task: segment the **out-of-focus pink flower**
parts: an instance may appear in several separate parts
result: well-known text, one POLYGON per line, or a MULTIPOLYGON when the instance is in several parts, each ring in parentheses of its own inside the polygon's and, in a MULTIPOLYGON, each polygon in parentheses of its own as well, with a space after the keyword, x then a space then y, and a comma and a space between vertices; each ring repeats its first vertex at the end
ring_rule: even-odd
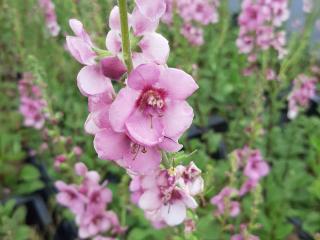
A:
POLYGON ((25 73, 22 78, 19 82, 19 86, 18 86, 20 97, 20 101, 19 112, 23 115, 24 119, 24 125, 28 127, 32 127, 37 129, 41 129, 44 125, 47 117, 44 111, 48 103, 42 98, 41 89, 33 83, 33 76, 29 73, 25 73))
POLYGON ((185 99, 191 95, 198 87, 192 77, 186 73, 180 70, 172 68, 162 68, 154 64, 141 65, 132 71, 128 78, 128 86, 121 90, 113 103, 111 104, 109 117, 112 128, 117 132, 126 131, 129 136, 138 143, 145 146, 154 146, 163 142, 165 138, 174 140, 180 137, 185 130, 190 126, 193 118, 193 111, 185 99))
POLYGON ((314 6, 314 0, 303 0, 303 11, 306 13, 311 13, 314 6))
POLYGON ((213 197, 212 197, 210 202, 217 207, 217 209, 215 213, 215 215, 219 216, 224 214, 228 214, 232 217, 236 217, 240 212, 240 206, 239 202, 230 200, 232 199, 232 198, 237 196, 238 195, 238 191, 236 189, 228 187, 224 187, 220 192, 220 193, 213 197))
POLYGON ((204 43, 203 36, 203 27, 211 23, 217 23, 219 19, 218 12, 217 8, 218 8, 220 4, 219 0, 208 1, 206 0, 195 0, 191 1, 187 0, 166 0, 166 10, 162 17, 162 21, 170 26, 172 24, 173 18, 174 13, 176 13, 182 18, 183 22, 183 26, 181 30, 181 34, 192 44, 196 46, 200 46, 204 43))
POLYGON ((67 159, 67 157, 63 154, 56 156, 54 160, 54 167, 57 169, 59 169, 60 165, 66 161, 67 159))
POLYGON ((269 172, 269 168, 268 164, 264 161, 259 151, 255 150, 257 151, 252 151, 248 157, 246 165, 244 169, 244 175, 253 180, 258 180, 263 177, 267 175, 269 172))
POLYGON ((81 156, 83 153, 83 151, 81 147, 77 146, 75 146, 75 148, 74 146, 72 150, 73 152, 76 156, 81 156))
MULTIPOLYGON (((187 207, 193 209, 197 207, 197 204, 194 198, 190 195, 189 190, 185 188, 187 185, 181 186, 179 179, 184 175, 174 169, 170 169, 168 170, 159 170, 149 175, 141 176, 133 176, 131 187, 132 194, 139 193, 134 197, 137 197, 136 201, 140 207, 144 210, 146 218, 148 218, 153 224, 157 228, 168 225, 173 226, 180 224, 185 220, 187 207), (135 180, 135 178, 139 178, 139 180, 135 180)), ((183 168, 179 166, 181 171, 183 168)), ((185 175, 188 175, 187 171, 185 175)))
POLYGON ((289 18, 288 0, 245 0, 242 4, 242 10, 238 20, 240 27, 239 36, 236 42, 239 49, 240 53, 248 54, 249 57, 257 54, 259 50, 264 51, 272 47, 278 52, 279 59, 281 59, 288 53, 284 47, 286 43, 285 33, 282 31, 278 32, 278 28, 289 18))
POLYGON ((258 183, 258 180, 249 178, 250 179, 247 179, 241 187, 239 191, 239 195, 242 196, 246 194, 252 190, 255 189, 258 183))
POLYGON ((46 24, 49 31, 51 35, 55 37, 56 36, 58 35, 60 31, 60 27, 57 22, 56 12, 55 11, 55 7, 54 3, 50 0, 39 0, 39 5, 43 11, 44 12, 46 24))
POLYGON ((192 219, 186 219, 184 222, 184 227, 185 225, 184 232, 188 234, 189 234, 195 231, 196 229, 196 224, 194 220, 192 219))
POLYGON ((98 239, 99 235, 109 231, 113 234, 120 233, 122 228, 115 213, 111 211, 106 211, 106 206, 112 201, 112 193, 109 189, 105 187, 107 183, 105 182, 100 185, 100 175, 95 171, 89 171, 83 163, 77 163, 74 168, 77 175, 82 176, 82 182, 78 185, 73 184, 69 185, 61 181, 57 181, 55 185, 59 192, 56 197, 58 202, 62 205, 70 209, 75 216, 77 224, 79 228, 79 237, 82 238, 96 237, 98 239))
POLYGON ((203 34, 203 29, 193 25, 189 23, 185 23, 182 28, 181 30, 181 34, 192 44, 196 46, 200 46, 204 43, 203 34))
POLYGON ((231 238, 231 240, 259 240, 260 238, 256 236, 249 233, 247 229, 247 225, 245 224, 241 224, 240 226, 241 230, 240 228, 240 233, 238 234, 233 235, 231 238))
POLYGON ((308 76, 303 74, 300 74, 293 82, 293 88, 291 92, 288 97, 288 103, 289 101, 288 108, 289 106, 288 117, 289 119, 293 119, 296 118, 299 112, 300 111, 305 109, 308 108, 311 99, 315 96, 316 92, 316 88, 317 78, 308 76))

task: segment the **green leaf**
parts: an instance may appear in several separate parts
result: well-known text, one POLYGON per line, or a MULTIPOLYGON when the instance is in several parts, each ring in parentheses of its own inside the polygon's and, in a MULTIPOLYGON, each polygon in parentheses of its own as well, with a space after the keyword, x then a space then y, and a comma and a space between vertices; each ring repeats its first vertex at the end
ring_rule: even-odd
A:
POLYGON ((34 180, 39 178, 40 176, 39 170, 35 167, 29 164, 28 164, 24 166, 21 171, 20 175, 20 179, 26 181, 34 180))

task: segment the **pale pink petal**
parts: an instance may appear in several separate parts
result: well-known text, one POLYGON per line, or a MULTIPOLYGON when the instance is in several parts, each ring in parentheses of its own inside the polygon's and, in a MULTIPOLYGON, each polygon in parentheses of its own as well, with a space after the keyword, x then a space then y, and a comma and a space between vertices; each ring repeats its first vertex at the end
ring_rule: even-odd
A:
POLYGON ((141 146, 140 147, 136 154, 132 152, 129 150, 125 156, 123 161, 125 165, 125 167, 130 169, 132 171, 141 174, 146 174, 158 168, 160 164, 161 160, 161 154, 155 147, 149 148, 141 146))
POLYGON ((161 17, 164 13, 166 8, 166 4, 164 0, 136 0, 137 7, 138 7, 141 13, 153 21, 161 18, 161 17))
POLYGON ((168 94, 170 98, 175 99, 183 100, 192 95, 198 88, 198 86, 192 77, 188 74, 181 70, 173 68, 167 68, 163 70, 158 83, 161 88, 165 89, 168 94))
POLYGON ((86 133, 94 135, 95 134, 101 130, 97 125, 95 121, 96 115, 97 117, 97 112, 93 112, 89 114, 86 121, 84 125, 84 128, 86 133))
POLYGON ((117 133, 115 132, 111 129, 104 129, 96 134, 94 140, 94 147, 100 159, 107 160, 117 160, 121 159, 126 152, 127 152, 130 147, 130 142, 126 135, 121 133, 117 133))
POLYGON ((186 217, 186 207, 183 202, 179 201, 177 201, 172 204, 163 205, 161 208, 161 215, 166 223, 170 226, 174 226, 182 223, 186 217))
POLYGON ((128 119, 125 124, 128 133, 131 139, 135 140, 138 143, 145 146, 153 146, 163 141, 163 126, 160 121, 161 120, 157 117, 153 117, 149 115, 146 116, 145 114, 138 109, 128 118, 128 119))
POLYGON ((170 49, 168 42, 163 36, 159 34, 154 32, 155 33, 151 33, 145 34, 141 41, 139 43, 140 49, 141 47, 142 52, 145 56, 147 58, 155 63, 160 64, 166 64, 169 55, 170 49))
POLYGON ((81 38, 82 39, 87 43, 92 46, 93 45, 90 38, 88 34, 85 30, 82 23, 79 20, 75 19, 70 19, 69 22, 69 24, 72 30, 76 36, 81 38))
POLYGON ((176 141, 170 138, 166 137, 165 136, 162 142, 158 144, 158 147, 167 152, 177 152, 181 150, 183 146, 183 145, 180 144, 176 141))
POLYGON ((139 66, 131 72, 128 78, 128 83, 129 87, 130 87, 137 90, 141 90, 145 88, 146 87, 151 86, 156 83, 160 76, 160 68, 155 64, 151 63, 149 64, 144 64, 139 66))
POLYGON ((139 207, 145 210, 153 210, 159 208, 161 204, 159 192, 157 191, 149 190, 151 191, 147 191, 142 194, 139 200, 139 204, 138 202, 139 207))
POLYGON ((117 55, 120 51, 122 47, 121 44, 121 38, 119 32, 111 30, 110 30, 107 35, 106 38, 106 47, 113 55, 117 55))
POLYGON ((113 103, 111 104, 109 112, 109 117, 110 123, 113 129, 118 132, 124 131, 125 127, 125 122, 126 122, 128 118, 134 110, 139 93, 136 91, 128 87, 121 89, 113 103))
POLYGON ((89 112, 97 111, 106 106, 111 104, 113 100, 113 96, 115 95, 114 90, 110 91, 107 91, 100 94, 98 94, 91 96, 88 97, 88 106, 89 112))
POLYGON ((184 194, 183 198, 182 200, 185 205, 189 208, 194 209, 198 207, 198 204, 197 203, 193 197, 187 194, 184 194))
POLYGON ((78 87, 83 95, 87 96, 104 93, 104 92, 109 91, 113 91, 113 87, 112 87, 110 79, 106 78, 102 73, 100 67, 95 65, 91 65, 93 66, 86 66, 82 68, 78 74, 77 79, 77 83, 78 87))
POLYGON ((82 176, 84 176, 88 171, 88 170, 85 164, 81 162, 80 163, 76 163, 74 168, 77 175, 82 176))
POLYGON ((82 39, 78 37, 67 36, 66 39, 67 46, 69 51, 71 54, 76 60, 82 64, 87 65, 91 65, 95 64, 96 53, 92 50, 92 46, 91 46, 82 39))
POLYGON ((110 29, 114 30, 119 31, 121 30, 120 17, 119 9, 118 6, 114 6, 110 13, 109 20, 109 25, 110 29))
POLYGON ((164 115, 161 119, 164 126, 165 136, 168 137, 174 138, 178 136, 181 136, 190 126, 192 122, 194 116, 192 107, 185 101, 174 100, 174 101, 169 102, 166 107, 166 112, 165 110, 164 115))
POLYGON ((136 8, 133 11, 131 19, 131 23, 133 30, 134 35, 139 36, 140 36, 147 32, 154 32, 156 29, 159 23, 159 20, 157 20, 153 21, 146 17, 136 8))

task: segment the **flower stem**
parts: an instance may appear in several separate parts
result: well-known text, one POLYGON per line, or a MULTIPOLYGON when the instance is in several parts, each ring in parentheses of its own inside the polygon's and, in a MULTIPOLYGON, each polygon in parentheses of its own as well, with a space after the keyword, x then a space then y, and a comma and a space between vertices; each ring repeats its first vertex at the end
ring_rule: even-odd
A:
POLYGON ((130 44, 129 33, 128 17, 127 8, 127 4, 126 0, 118 0, 119 9, 120 15, 121 26, 122 44, 123 57, 128 70, 128 73, 130 73, 133 68, 133 64, 132 61, 130 44))

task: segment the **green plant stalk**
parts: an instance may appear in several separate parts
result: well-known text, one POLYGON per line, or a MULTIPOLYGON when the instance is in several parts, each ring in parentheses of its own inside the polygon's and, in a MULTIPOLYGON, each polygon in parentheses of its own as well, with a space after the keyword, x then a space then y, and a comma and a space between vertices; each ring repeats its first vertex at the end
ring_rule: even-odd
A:
POLYGON ((127 68, 129 74, 131 72, 133 68, 133 64, 132 60, 129 33, 128 19, 127 8, 127 4, 126 0, 118 0, 118 3, 120 15, 121 28, 122 42, 122 47, 123 57, 127 68))

